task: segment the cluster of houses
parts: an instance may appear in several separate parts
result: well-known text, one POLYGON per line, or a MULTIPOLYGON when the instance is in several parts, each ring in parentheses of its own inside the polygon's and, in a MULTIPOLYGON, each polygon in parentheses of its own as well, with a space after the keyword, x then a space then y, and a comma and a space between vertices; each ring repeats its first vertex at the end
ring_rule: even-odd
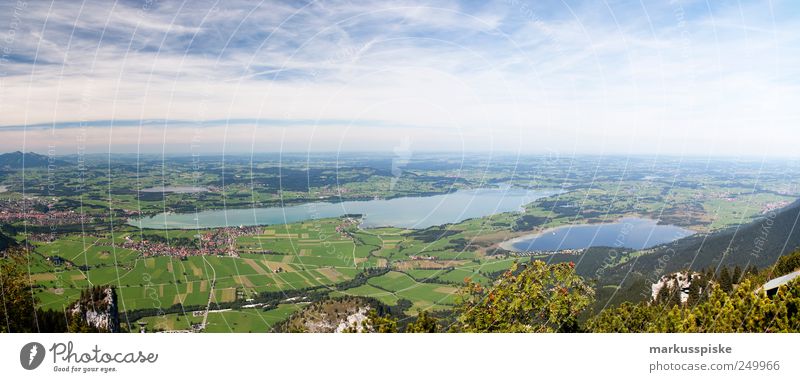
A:
POLYGON ((198 245, 194 246, 177 245, 173 243, 146 240, 138 241, 131 239, 129 236, 125 237, 125 241, 122 245, 123 248, 132 249, 140 253, 143 257, 158 256, 171 256, 183 258, 191 256, 204 256, 213 255, 239 257, 239 255, 236 244, 236 238, 246 235, 257 234, 261 230, 257 227, 229 227, 227 228, 221 228, 201 234, 199 237, 198 245))
POLYGON ((28 224, 40 226, 52 226, 89 223, 93 222, 95 218, 90 215, 82 214, 71 210, 65 211, 58 211, 50 209, 52 206, 37 198, 27 198, 23 199, 9 199, 0 201, 0 223, 12 223, 26 220, 28 224))
POLYGON ((515 251, 511 252, 511 255, 521 257, 530 256, 553 255, 557 254, 570 255, 581 255, 584 250, 582 249, 561 249, 563 250, 551 251, 541 251, 537 250, 523 251, 515 251))
POLYGON ((786 206, 791 202, 788 201, 778 201, 774 202, 770 202, 765 205, 761 210, 761 214, 765 214, 768 212, 772 211, 777 210, 786 206))
POLYGON ((410 256, 411 261, 412 260, 435 260, 438 259, 434 256, 425 256, 414 255, 410 256))
POLYGON ((352 234, 346 229, 350 226, 354 225, 359 224, 359 219, 348 217, 343 219, 341 223, 335 227, 335 231, 344 239, 352 239, 352 234))

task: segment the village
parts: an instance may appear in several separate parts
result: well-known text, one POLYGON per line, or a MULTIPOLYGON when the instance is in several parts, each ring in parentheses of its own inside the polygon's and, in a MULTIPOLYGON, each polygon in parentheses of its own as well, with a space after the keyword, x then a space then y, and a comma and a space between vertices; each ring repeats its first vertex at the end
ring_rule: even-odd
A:
POLYGON ((72 210, 66 210, 62 211, 53 209, 53 204, 45 202, 42 198, 34 197, 28 197, 17 199, 8 199, 0 201, 0 223, 16 223, 24 220, 28 225, 43 226, 59 226, 77 224, 87 224, 95 221, 95 217, 90 215, 79 213, 72 210))
POLYGON ((193 244, 188 245, 183 241, 171 242, 167 239, 159 240, 133 240, 130 236, 126 236, 122 247, 138 251, 142 257, 161 256, 171 256, 181 258, 186 258, 190 256, 221 256, 240 257, 236 245, 236 238, 247 235, 258 234, 262 229, 258 227, 228 227, 216 229, 196 235, 193 244))

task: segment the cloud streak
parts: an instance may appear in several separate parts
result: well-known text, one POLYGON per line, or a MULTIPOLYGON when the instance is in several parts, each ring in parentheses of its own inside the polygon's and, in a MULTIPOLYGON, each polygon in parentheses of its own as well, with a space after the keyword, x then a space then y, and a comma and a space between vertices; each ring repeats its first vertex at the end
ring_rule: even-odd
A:
MULTIPOLYGON (((209 1, 28 3, 15 15, 16 1, 3 4, 0 35, 18 18, 12 37, 1 39, 0 136, 6 136, 0 150, 40 149, 80 134, 92 134, 90 151, 135 150, 159 152, 185 146, 188 130, 201 126, 210 151, 358 149, 365 146, 386 151, 414 136, 412 150, 490 150, 579 153, 650 153, 708 155, 796 155, 792 144, 798 120, 800 53, 798 6, 789 1, 720 3, 680 1, 656 4, 617 2, 528 2, 513 0, 492 3, 395 1, 391 2, 217 2, 209 1), (135 144, 118 145, 122 138, 135 140, 135 144)), ((66 154, 76 147, 61 143, 66 154)))

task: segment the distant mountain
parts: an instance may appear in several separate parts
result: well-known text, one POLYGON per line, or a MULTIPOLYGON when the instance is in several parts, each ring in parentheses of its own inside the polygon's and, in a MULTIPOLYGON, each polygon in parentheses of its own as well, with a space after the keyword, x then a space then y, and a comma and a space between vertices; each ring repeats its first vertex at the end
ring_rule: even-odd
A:
POLYGON ((25 153, 18 151, 9 153, 0 154, 0 168, 22 169, 23 167, 28 168, 45 167, 50 164, 61 165, 68 163, 58 159, 51 160, 48 156, 39 154, 32 152, 25 153))
POLYGON ((619 265, 606 269, 600 282, 604 286, 620 286, 618 295, 614 299, 637 299, 633 296, 645 296, 638 289, 647 288, 663 275, 686 269, 700 271, 710 267, 716 270, 723 266, 733 266, 738 265, 743 269, 752 265, 762 269, 773 265, 779 257, 792 252, 800 246, 800 200, 774 213, 756 220, 748 224, 707 235, 694 235, 656 248, 652 251, 619 265))

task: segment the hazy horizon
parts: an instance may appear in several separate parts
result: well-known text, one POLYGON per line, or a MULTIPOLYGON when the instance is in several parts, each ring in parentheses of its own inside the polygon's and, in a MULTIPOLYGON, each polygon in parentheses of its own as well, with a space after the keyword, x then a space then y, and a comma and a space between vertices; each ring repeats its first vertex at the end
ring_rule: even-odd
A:
POLYGON ((561 155, 659 155, 707 157, 796 158, 797 124, 800 119, 799 4, 792 2, 730 2, 674 1, 656 4, 577 2, 527 2, 514 0, 499 3, 406 1, 353 3, 332 1, 304 3, 190 2, 89 2, 59 4, 4 2, 0 33, 0 150, 72 153, 346 152, 360 151, 557 153, 561 155))
MULTIPOLYGON (((510 157, 529 158, 546 158, 550 160, 558 160, 582 158, 627 159, 639 158, 644 159, 654 159, 700 161, 741 161, 753 163, 760 162, 766 163, 799 161, 798 156, 755 155, 747 155, 719 154, 713 155, 691 154, 682 155, 666 153, 662 154, 632 153, 561 153, 552 151, 530 152, 495 151, 449 151, 422 150, 413 152, 407 160, 424 159, 446 155, 451 158, 489 157, 500 158, 510 157)), ((139 152, 84 151, 79 153, 64 153, 56 152, 51 154, 46 151, 30 151, 24 152, 19 150, 0 152, 1 155, 19 152, 26 154, 30 153, 58 158, 69 158, 79 156, 87 156, 98 157, 107 155, 176 158, 206 157, 229 156, 227 157, 270 156, 278 157, 282 156, 291 157, 303 156, 316 157, 371 155, 375 158, 396 158, 398 155, 390 150, 370 150, 329 151, 285 151, 281 152, 265 151, 235 151, 193 152, 189 151, 139 152)))

